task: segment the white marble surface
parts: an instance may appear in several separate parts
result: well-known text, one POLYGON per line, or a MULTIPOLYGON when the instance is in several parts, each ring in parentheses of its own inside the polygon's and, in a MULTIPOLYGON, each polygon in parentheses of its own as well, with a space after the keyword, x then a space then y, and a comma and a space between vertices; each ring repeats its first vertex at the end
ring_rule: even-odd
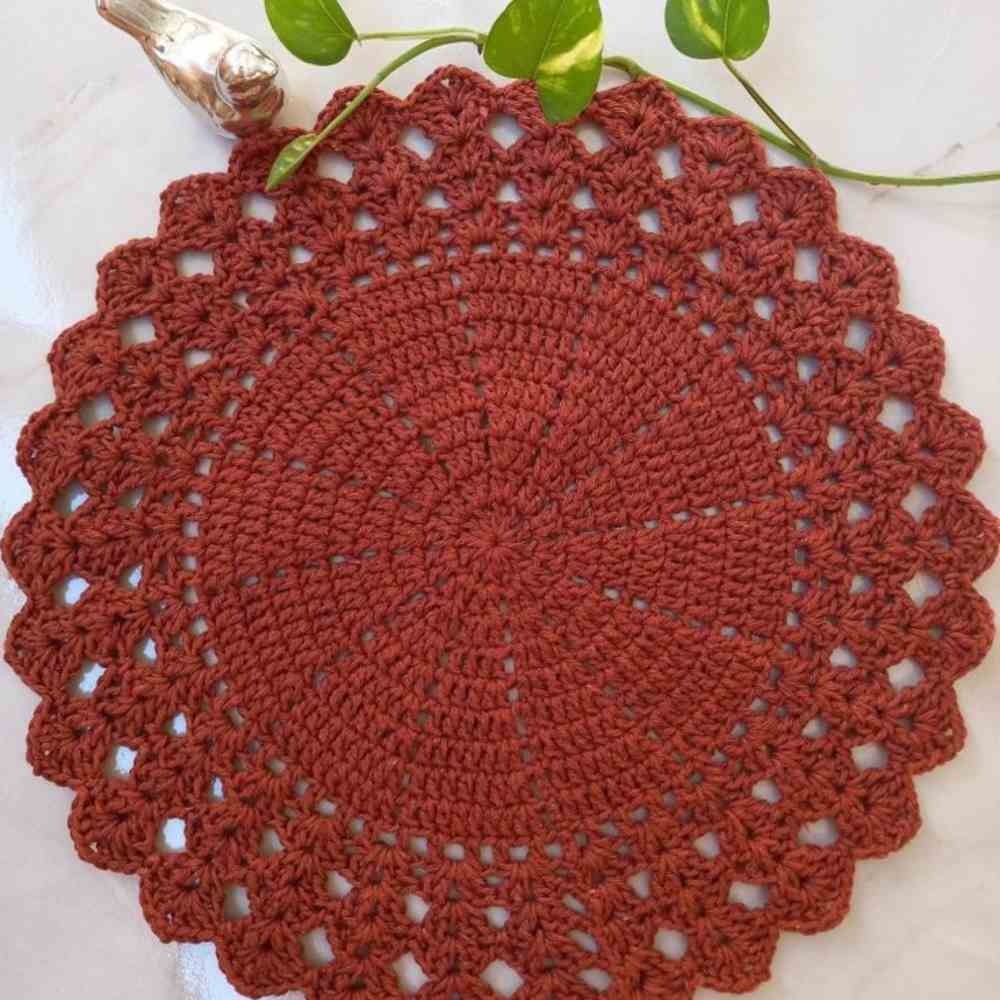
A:
MULTIPOLYGON (((19 427, 52 393, 45 355, 58 331, 93 310, 94 263, 113 245, 155 230, 158 192, 174 177, 223 167, 229 146, 190 118, 151 71, 135 44, 97 19, 91 0, 8 0, 0 9, 0 84, 6 118, 0 139, 0 516, 4 523, 29 497, 12 457, 19 427)), ((774 27, 766 49, 745 68, 823 155, 844 165, 895 172, 976 170, 1000 167, 1000 7, 988 0, 773 0, 774 27)), ((966 750, 951 764, 917 780, 925 826, 913 842, 891 860, 860 864, 851 914, 837 930, 813 938, 785 935, 760 1000, 875 1000, 995 997, 1000 969, 1000 652, 995 651, 983 666, 958 685, 969 733, 966 750)), ((98 871, 77 861, 65 827, 70 794, 32 776, 23 759, 24 733, 37 698, 4 668, 0 672, 0 768, 4 804, 0 812, 0 994, 13 998, 96 1000, 219 1000, 237 997, 217 968, 211 946, 165 946, 156 940, 141 920, 135 880, 98 871)), ((902 270, 904 307, 941 327, 950 353, 945 394, 983 419, 992 447, 972 486, 991 509, 1000 510, 1000 347, 996 296, 1000 263, 1000 184, 975 188, 901 193, 840 184, 842 227, 893 251, 902 270)), ((661 0, 618 0, 606 4, 611 51, 624 52, 743 111, 748 103, 720 68, 675 57, 661 34, 661 0)), ((366 30, 457 24, 486 27, 501 2, 347 0, 347 6, 366 30)), ((306 125, 332 88, 367 77, 386 57, 386 47, 370 43, 343 66, 323 70, 285 59, 296 98, 283 120, 306 125)), ((258 0, 189 0, 189 4, 276 45, 258 0)), ((0 630, 5 628, 22 599, 4 570, 0 580, 0 630)), ((399 73, 390 85, 404 93, 434 65, 433 55, 399 73)), ((1000 607, 1000 572, 993 570, 979 586, 1000 607)), ((451 58, 475 65, 473 52, 456 49, 451 58)))

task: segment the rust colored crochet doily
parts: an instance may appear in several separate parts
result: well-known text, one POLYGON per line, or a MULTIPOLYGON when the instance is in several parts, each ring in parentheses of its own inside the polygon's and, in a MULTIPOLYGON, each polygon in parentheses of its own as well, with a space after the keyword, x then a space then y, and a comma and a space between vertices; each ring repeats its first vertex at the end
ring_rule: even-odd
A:
MULTIPOLYGON (((652 80, 601 92, 576 128, 547 126, 527 86, 498 87, 454 68, 430 77, 407 101, 377 94, 286 190, 263 197, 265 175, 288 130, 241 142, 227 173, 187 177, 165 190, 158 236, 123 245, 100 264, 96 314, 61 335, 50 355, 57 399, 29 421, 18 452, 34 498, 6 532, 4 557, 29 600, 8 634, 7 658, 43 699, 29 731, 29 757, 37 772, 76 791, 70 826, 79 855, 100 867, 141 875, 141 905, 155 933, 170 941, 214 941, 228 978, 247 995, 302 989, 311 1000, 398 996, 405 987, 435 1000, 619 997, 688 998, 699 985, 742 992, 765 980, 779 930, 823 931, 847 913, 855 860, 896 850, 920 824, 912 776, 954 756, 964 737, 952 683, 981 660, 992 638, 991 612, 971 586, 998 549, 995 520, 964 488, 984 449, 978 422, 939 396, 943 343, 934 328, 899 311, 897 274, 887 253, 838 231, 832 187, 810 170, 770 167, 750 129, 732 120, 690 117, 652 80)), ((356 91, 336 95, 324 122, 356 91)))

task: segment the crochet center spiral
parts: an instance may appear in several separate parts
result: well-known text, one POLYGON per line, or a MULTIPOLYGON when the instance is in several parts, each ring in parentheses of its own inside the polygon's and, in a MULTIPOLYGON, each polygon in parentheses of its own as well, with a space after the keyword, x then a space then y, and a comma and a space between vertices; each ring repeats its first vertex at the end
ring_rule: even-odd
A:
MULTIPOLYGON (((31 727, 28 756, 39 773, 76 791, 70 826, 80 856, 99 866, 140 875, 143 912, 164 940, 214 941, 228 978, 249 996, 301 988, 311 1000, 419 994, 433 999, 689 997, 699 985, 746 991, 766 978, 779 930, 822 931, 847 913, 855 860, 897 849, 919 826, 912 776, 953 756, 964 737, 952 683, 981 660, 992 638, 992 615, 971 584, 996 556, 997 523, 964 488, 984 449, 978 423, 938 394, 944 359, 938 332, 898 310, 897 274, 887 253, 838 232, 832 188, 813 171, 770 167, 750 129, 732 120, 686 117, 672 96, 651 80, 600 93, 577 128, 548 126, 526 85, 496 88, 466 70, 436 72, 405 102, 377 93, 285 190, 264 198, 266 171, 291 132, 242 141, 226 174, 191 176, 166 189, 158 237, 125 244, 100 264, 97 313, 60 336, 50 358, 58 398, 27 425, 18 452, 34 498, 6 532, 4 558, 29 600, 8 634, 7 659, 43 699, 31 727)), ((341 109, 355 90, 336 94, 321 123, 341 109)))

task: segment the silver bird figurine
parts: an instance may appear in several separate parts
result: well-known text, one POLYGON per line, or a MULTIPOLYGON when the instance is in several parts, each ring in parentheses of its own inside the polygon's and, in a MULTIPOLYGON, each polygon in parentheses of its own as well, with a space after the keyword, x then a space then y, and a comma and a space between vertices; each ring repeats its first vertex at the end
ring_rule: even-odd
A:
POLYGON ((243 137, 267 127, 287 100, 285 79, 280 64, 250 37, 209 18, 159 0, 96 0, 97 9, 103 18, 134 37, 165 81, 182 102, 221 133, 230 137, 243 137))

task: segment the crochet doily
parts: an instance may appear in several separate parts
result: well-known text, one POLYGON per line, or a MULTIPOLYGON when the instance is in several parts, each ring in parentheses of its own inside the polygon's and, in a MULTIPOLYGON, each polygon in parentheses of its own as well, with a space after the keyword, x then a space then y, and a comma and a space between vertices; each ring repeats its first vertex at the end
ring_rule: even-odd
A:
MULTIPOLYGON (((529 86, 494 87, 473 73, 448 68, 403 100, 377 94, 285 190, 263 197, 266 172, 290 130, 241 142, 226 173, 188 177, 165 190, 158 236, 125 244, 100 263, 96 314, 61 335, 50 356, 57 398, 27 424, 17 454, 34 496, 6 533, 4 557, 29 600, 8 634, 7 658, 42 699, 29 733, 29 757, 37 772, 76 791, 70 825, 78 854, 97 866, 140 875, 143 912, 164 940, 215 942, 224 972, 247 995, 302 989, 310 1000, 419 994, 433 999, 690 997, 697 985, 742 992, 765 980, 779 930, 822 931, 847 913, 855 860, 896 850, 920 824, 912 776, 954 756, 964 737, 952 682, 982 659, 993 634, 990 611, 971 586, 998 549, 995 520, 964 488, 984 449, 978 422, 939 396, 943 343, 934 328, 899 311, 897 274, 887 253, 838 231, 832 187, 814 171, 771 167, 750 128, 728 119, 687 117, 663 86, 646 80, 601 93, 576 127, 549 127, 529 86)), ((323 123, 357 91, 336 95, 323 123)))

